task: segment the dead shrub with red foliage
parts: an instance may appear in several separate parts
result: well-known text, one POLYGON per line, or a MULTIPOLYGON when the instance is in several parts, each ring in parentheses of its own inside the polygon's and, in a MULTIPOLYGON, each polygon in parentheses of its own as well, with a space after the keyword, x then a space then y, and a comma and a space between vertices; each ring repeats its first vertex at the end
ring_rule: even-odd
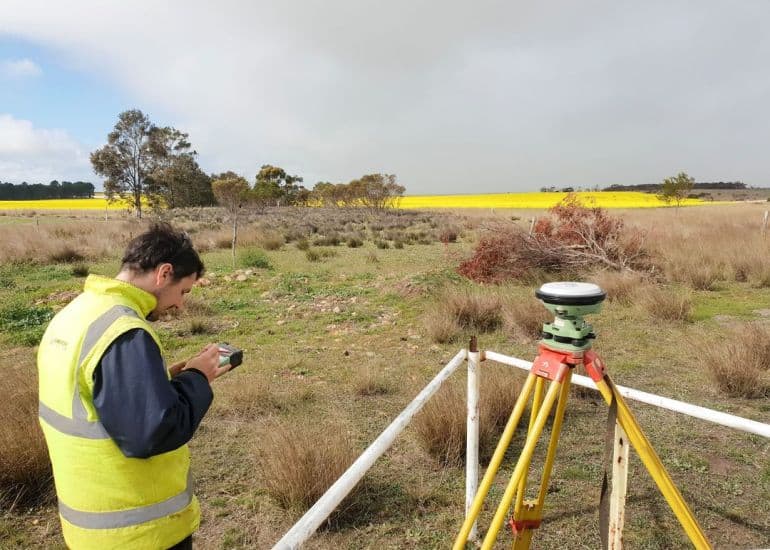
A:
POLYGON ((458 269, 459 273, 478 282, 501 282, 506 280, 528 278, 537 270, 549 272, 577 272, 585 269, 638 270, 648 267, 647 256, 644 246, 644 235, 639 231, 626 230, 621 219, 611 216, 601 208, 584 206, 576 195, 571 194, 549 211, 549 217, 539 219, 529 234, 515 226, 500 226, 493 229, 492 234, 481 239, 472 257, 461 264, 458 269))

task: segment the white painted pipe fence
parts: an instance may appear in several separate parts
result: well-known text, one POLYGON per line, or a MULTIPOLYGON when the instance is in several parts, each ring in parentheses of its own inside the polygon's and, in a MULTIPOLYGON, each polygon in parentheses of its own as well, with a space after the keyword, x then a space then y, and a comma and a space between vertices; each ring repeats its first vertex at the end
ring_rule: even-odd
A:
MULTIPOLYGON (((468 359, 468 373, 466 475, 466 514, 477 491, 479 475, 478 447, 479 439, 479 397, 480 377, 478 371, 480 361, 488 360, 530 371, 531 362, 490 351, 469 351, 462 349, 452 359, 323 495, 274 546, 272 550, 293 550, 298 548, 313 535, 318 528, 363 477, 380 456, 386 452, 398 436, 440 387, 464 361, 468 359)), ((622 386, 616 386, 625 398, 656 406, 764 437, 770 438, 770 425, 622 386)), ((571 383, 596 390, 591 378, 573 374, 571 383)), ((476 528, 475 523, 469 539, 476 539, 476 528)))

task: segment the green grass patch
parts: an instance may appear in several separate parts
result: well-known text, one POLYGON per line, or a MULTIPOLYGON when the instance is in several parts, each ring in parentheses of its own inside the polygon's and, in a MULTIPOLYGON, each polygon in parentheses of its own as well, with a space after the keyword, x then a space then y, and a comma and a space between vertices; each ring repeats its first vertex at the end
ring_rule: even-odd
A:
POLYGON ((239 254, 238 259, 240 265, 245 268, 271 269, 272 267, 268 257, 264 251, 260 249, 247 249, 239 254))
POLYGON ((755 310, 765 308, 770 302, 770 289, 752 289, 745 284, 734 284, 721 290, 709 292, 697 292, 693 294, 693 321, 700 321, 708 320, 718 316, 731 316, 745 319, 756 317, 755 310))

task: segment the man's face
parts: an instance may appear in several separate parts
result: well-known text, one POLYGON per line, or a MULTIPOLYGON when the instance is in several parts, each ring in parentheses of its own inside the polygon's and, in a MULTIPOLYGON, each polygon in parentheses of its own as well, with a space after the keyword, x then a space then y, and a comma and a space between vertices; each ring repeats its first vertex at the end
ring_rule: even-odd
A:
POLYGON ((197 278, 195 273, 177 280, 173 279, 173 270, 167 270, 156 273, 156 289, 154 294, 157 299, 157 303, 156 308, 152 311, 148 317, 149 320, 155 321, 164 313, 173 309, 182 309, 185 295, 190 292, 197 278))

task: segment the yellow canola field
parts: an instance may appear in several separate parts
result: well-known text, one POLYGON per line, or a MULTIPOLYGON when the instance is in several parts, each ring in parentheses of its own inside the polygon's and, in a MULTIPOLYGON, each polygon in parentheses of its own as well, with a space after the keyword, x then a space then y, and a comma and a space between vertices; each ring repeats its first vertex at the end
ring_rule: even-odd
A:
MULTIPOLYGON (((466 195, 439 195, 405 196, 399 200, 398 207, 404 209, 445 208, 495 208, 522 209, 526 208, 541 209, 547 209, 557 204, 566 197, 568 193, 558 192, 532 192, 528 193, 509 193, 466 195)), ((581 192, 573 193, 587 206, 595 206, 605 208, 646 208, 667 206, 656 195, 647 193, 646 192, 581 192)), ((681 204, 686 205, 698 205, 711 204, 697 199, 687 199, 681 204)))
POLYGON ((60 199, 38 200, 6 201, 0 201, 0 210, 106 210, 121 210, 126 208, 126 205, 119 202, 108 204, 106 198, 91 198, 89 199, 60 199))
MULTIPOLYGON (((403 209, 458 208, 547 209, 557 204, 566 197, 568 193, 556 192, 532 192, 528 193, 508 193, 465 195, 425 195, 405 196, 398 200, 397 207, 403 209)), ((11 201, 0 201, 0 210, 122 210, 127 208, 127 204, 118 202, 110 204, 102 197, 87 199, 66 199, 11 201)), ((574 192, 586 206, 596 206, 604 208, 645 208, 667 206, 656 195, 642 192, 574 192)), ((682 205, 698 205, 713 204, 696 199, 686 199, 682 205)))

